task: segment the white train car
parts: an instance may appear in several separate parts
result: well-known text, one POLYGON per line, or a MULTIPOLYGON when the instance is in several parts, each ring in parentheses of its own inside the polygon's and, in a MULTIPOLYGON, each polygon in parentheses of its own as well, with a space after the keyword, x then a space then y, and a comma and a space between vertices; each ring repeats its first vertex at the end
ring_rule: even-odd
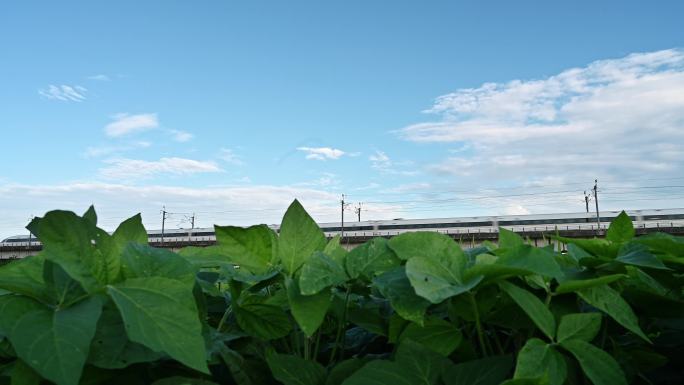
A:
MULTIPOLYGON (((435 231, 448 234, 469 234, 487 232, 498 232, 498 228, 502 227, 516 232, 568 230, 595 230, 598 224, 594 213, 577 213, 493 216, 416 219, 402 219, 352 222, 344 223, 344 236, 350 237, 390 236, 410 231, 435 231)), ((636 228, 655 228, 684 227, 684 209, 650 209, 648 210, 631 210, 627 211, 636 228)), ((173 243, 195 242, 200 243, 209 243, 215 241, 214 228, 197 228, 192 230, 184 229, 170 229, 165 231, 162 239, 162 230, 148 230, 149 242, 157 244, 162 242, 173 243)), ((41 245, 37 239, 28 235, 11 236, 0 242, 0 247, 21 247, 41 245)), ((342 232, 341 223, 337 222, 318 223, 328 238, 332 237, 342 232)), ((606 228, 615 217, 620 214, 620 211, 605 211, 600 214, 601 228, 606 228)), ((279 225, 269 225, 274 231, 279 232, 279 225)))

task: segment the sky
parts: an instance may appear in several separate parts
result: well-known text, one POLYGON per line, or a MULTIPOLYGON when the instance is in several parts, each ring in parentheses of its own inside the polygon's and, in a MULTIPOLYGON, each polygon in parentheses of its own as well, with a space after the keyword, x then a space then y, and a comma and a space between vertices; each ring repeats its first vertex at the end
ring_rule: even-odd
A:
POLYGON ((171 213, 166 227, 188 228, 194 212, 196 227, 278 223, 290 201, 298 198, 318 222, 339 221, 341 194, 345 194, 347 222, 355 219, 358 206, 363 220, 573 212, 585 211, 584 193, 597 181, 601 210, 684 207, 684 4, 680 1, 300 1, 121 1, 8 1, 0 3, 0 135, 0 238, 22 233, 29 218, 57 208, 82 212, 94 203, 102 226, 111 231, 122 220, 140 212, 148 229, 160 228, 162 207, 171 213))

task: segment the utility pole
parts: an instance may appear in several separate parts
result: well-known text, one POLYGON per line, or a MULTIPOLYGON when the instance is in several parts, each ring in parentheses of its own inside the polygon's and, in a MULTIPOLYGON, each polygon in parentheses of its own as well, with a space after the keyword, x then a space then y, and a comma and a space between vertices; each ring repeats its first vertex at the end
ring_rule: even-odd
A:
POLYGON ((161 239, 161 246, 163 246, 164 242, 164 238, 165 222, 167 218, 167 211, 165 210, 165 206, 163 206, 162 213, 162 220, 161 239))
POLYGON ((191 225, 191 230, 194 229, 195 225, 195 213, 193 213, 190 219, 191 225))
POLYGON ((341 227, 340 238, 342 239, 344 236, 344 220, 345 200, 345 196, 346 195, 342 194, 341 205, 341 227))
POLYGON ((362 204, 363 203, 359 202, 357 208, 355 208, 355 213, 357 214, 358 218, 358 222, 361 222, 361 218, 362 204))
POLYGON ((600 235, 600 228, 601 224, 599 212, 598 198, 597 193, 598 190, 597 185, 597 179, 595 179, 595 184, 593 188, 593 193, 595 204, 596 210, 597 230, 597 235, 600 235))
POLYGON ((586 189, 584 192, 585 205, 586 207, 586 212, 589 213, 589 202, 590 196, 586 193, 586 189))

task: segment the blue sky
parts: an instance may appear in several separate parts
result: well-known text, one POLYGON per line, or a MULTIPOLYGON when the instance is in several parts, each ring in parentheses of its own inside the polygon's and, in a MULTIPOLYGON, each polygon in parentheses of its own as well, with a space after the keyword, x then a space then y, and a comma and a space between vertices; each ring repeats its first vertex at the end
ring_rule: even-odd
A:
MULTIPOLYGON (((3 139, 0 174, 0 236, 19 233, 29 217, 57 207, 82 211, 94 202, 106 228, 139 211, 149 227, 158 227, 161 206, 178 213, 197 213, 198 225, 276 223, 290 200, 299 197, 319 221, 336 220, 340 193, 346 193, 350 203, 363 202, 364 219, 578 211, 583 210, 582 192, 598 177, 607 208, 683 207, 684 188, 684 172, 684 30, 681 26, 684 3, 676 1, 644 2, 440 1, 311 1, 197 2, 183 1, 49 2, 21 1, 0 4, 0 35, 3 85, 0 89, 0 129, 3 139)), ((185 214, 176 214, 172 225, 185 226, 185 214)))

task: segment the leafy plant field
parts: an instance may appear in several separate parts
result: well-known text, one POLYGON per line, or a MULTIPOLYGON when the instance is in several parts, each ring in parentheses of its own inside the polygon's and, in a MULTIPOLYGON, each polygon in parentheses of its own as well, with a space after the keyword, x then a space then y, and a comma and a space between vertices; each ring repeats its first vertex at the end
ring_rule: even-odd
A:
POLYGON ((433 232, 406 233, 389 240, 377 237, 347 253, 336 238, 329 241, 296 200, 285 213, 279 236, 264 225, 245 228, 216 226, 217 246, 185 249, 178 253, 150 247, 139 216, 128 219, 111 235, 96 227, 97 217, 92 207, 82 217, 68 211, 51 211, 28 226, 45 246, 40 254, 0 267, 0 384, 158 384, 414 385, 581 384, 616 385, 629 384, 684 384, 684 239, 661 233, 635 238, 630 218, 623 213, 610 226, 605 239, 576 240, 553 237, 568 250, 560 254, 551 247, 535 248, 514 233, 501 229, 499 242, 464 251, 449 237, 433 232))

